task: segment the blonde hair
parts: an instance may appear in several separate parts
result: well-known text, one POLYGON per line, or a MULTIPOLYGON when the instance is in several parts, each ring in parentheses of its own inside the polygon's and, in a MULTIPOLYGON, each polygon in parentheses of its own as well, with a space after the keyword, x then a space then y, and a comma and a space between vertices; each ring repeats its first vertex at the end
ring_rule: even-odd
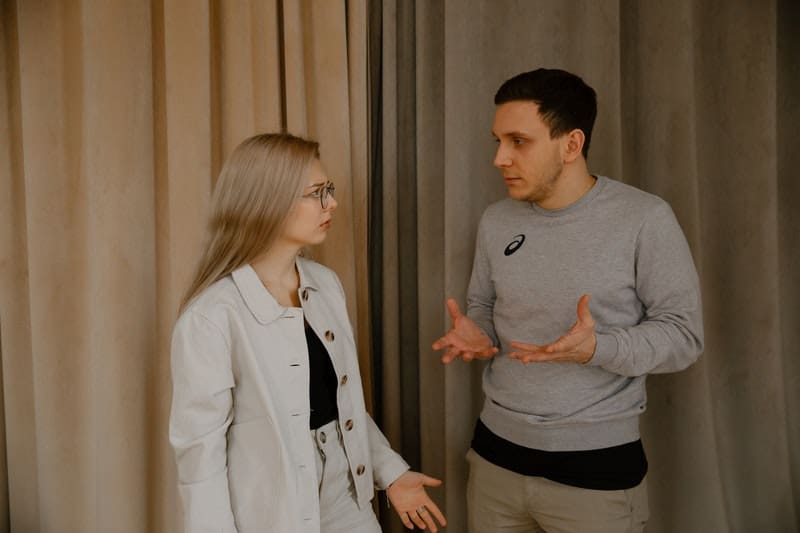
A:
POLYGON ((305 187, 305 179, 314 160, 319 158, 319 146, 317 142, 297 137, 287 133, 259 134, 246 139, 235 149, 222 168, 212 196, 208 243, 199 263, 193 280, 182 301, 181 311, 206 288, 269 249, 281 232, 294 203, 305 187))

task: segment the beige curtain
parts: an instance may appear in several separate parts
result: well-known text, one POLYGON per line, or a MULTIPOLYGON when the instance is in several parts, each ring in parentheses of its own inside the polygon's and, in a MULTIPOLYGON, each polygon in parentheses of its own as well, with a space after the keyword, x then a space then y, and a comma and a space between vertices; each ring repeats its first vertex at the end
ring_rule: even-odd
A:
POLYGON ((367 144, 366 1, 248 0, 201 2, 184 0, 122 1, 5 1, 0 4, 0 323, 4 424, 0 447, 7 461, 0 462, 0 530, 174 532, 180 529, 175 472, 166 434, 170 391, 168 344, 177 306, 202 246, 209 193, 226 154, 247 135, 283 128, 321 140, 323 163, 336 183, 340 210, 329 239, 314 256, 335 269, 343 280, 366 366, 368 340, 366 287, 366 257, 354 252, 366 248, 367 144))
POLYGON ((784 532, 800 530, 800 272, 799 155, 800 4, 792 0, 749 1, 683 0, 656 3, 633 0, 509 1, 472 0, 420 2, 383 1, 384 191, 384 390, 394 390, 402 401, 385 401, 384 413, 390 435, 428 473, 445 478, 446 485, 435 496, 445 507, 451 531, 465 531, 465 455, 482 399, 479 365, 458 362, 443 369, 429 344, 448 327, 443 298, 451 295, 463 302, 471 268, 477 222, 486 205, 505 196, 505 189, 491 163, 494 147, 490 134, 494 92, 507 77, 540 66, 565 68, 583 76, 598 92, 599 110, 589 161, 590 171, 614 177, 660 195, 672 204, 690 243, 702 279, 707 346, 701 360, 687 371, 648 379, 649 405, 642 422, 643 441, 650 460, 649 487, 651 510, 648 532, 784 532), (401 392, 415 386, 412 398, 401 392))

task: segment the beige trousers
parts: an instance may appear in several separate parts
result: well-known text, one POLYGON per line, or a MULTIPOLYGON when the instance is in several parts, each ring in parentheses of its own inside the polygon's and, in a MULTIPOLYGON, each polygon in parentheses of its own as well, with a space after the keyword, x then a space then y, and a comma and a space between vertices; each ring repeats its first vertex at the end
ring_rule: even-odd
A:
POLYGON ((469 464, 469 476, 467 489, 468 525, 470 533, 539 533, 639 533, 643 531, 648 517, 646 482, 628 490, 595 490, 573 487, 538 477, 521 475, 492 464, 470 449, 466 456, 469 464))

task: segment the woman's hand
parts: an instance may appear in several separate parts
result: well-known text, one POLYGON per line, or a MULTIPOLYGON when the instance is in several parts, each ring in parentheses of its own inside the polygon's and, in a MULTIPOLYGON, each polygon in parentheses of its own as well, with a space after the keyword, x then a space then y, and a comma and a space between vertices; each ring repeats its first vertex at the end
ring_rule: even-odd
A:
POLYGON ((441 485, 442 481, 417 472, 407 471, 391 484, 387 490, 387 496, 400 517, 404 525, 409 529, 414 529, 414 524, 421 529, 429 529, 434 533, 438 531, 434 518, 444 527, 447 521, 436 504, 430 499, 425 490, 424 486, 435 487, 441 485))

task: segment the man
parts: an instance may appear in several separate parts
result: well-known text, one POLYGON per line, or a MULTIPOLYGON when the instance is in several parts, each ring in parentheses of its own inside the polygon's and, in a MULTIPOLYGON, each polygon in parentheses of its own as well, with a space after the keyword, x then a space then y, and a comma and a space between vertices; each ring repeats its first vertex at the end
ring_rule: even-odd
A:
POLYGON ((669 205, 658 197, 605 177, 588 173, 587 157, 596 111, 596 92, 575 75, 559 70, 538 69, 507 80, 495 94, 496 113, 492 132, 499 143, 493 164, 501 170, 510 197, 488 207, 480 222, 465 317, 454 300, 447 300, 453 328, 432 346, 445 351, 442 361, 490 359, 483 376, 485 399, 469 453, 468 520, 472 533, 550 531, 583 533, 642 531, 648 516, 645 478, 647 463, 638 430, 638 418, 646 406, 645 381, 647 374, 680 371, 694 362, 702 351, 703 339, 700 292, 690 250, 669 205))

